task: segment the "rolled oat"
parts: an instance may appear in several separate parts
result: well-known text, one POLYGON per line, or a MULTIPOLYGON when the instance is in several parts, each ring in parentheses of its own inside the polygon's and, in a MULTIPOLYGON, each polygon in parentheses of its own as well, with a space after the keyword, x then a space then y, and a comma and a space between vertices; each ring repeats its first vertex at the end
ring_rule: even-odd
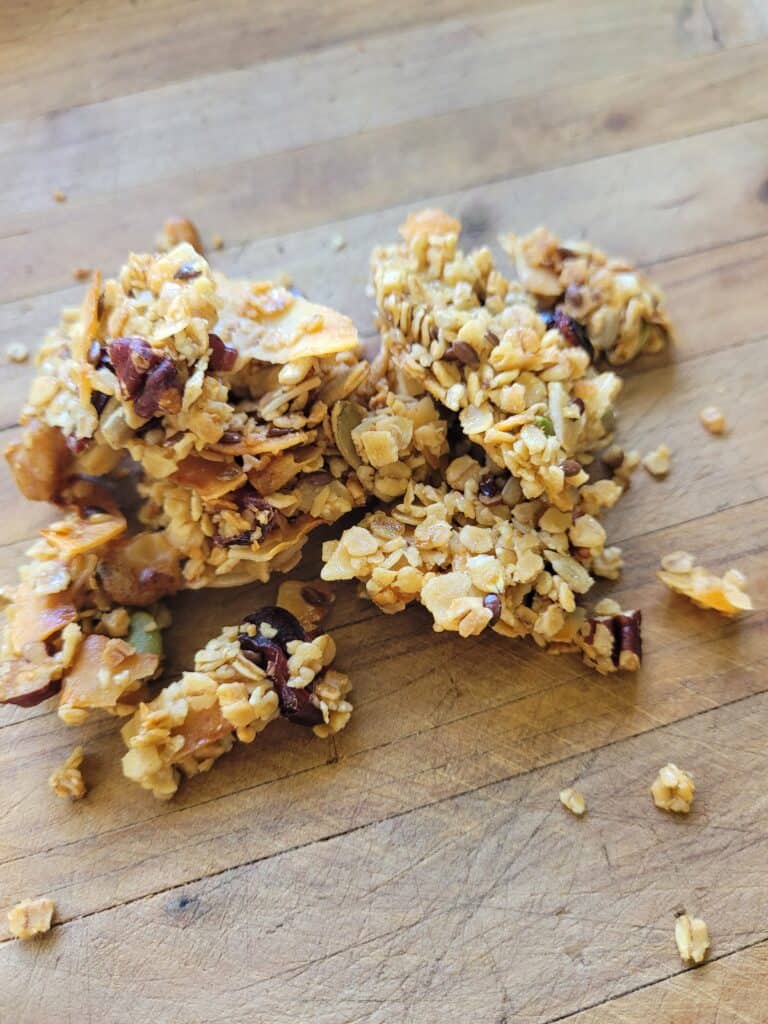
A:
POLYGON ((13 907, 8 913, 7 917, 10 930, 15 937, 24 940, 32 938, 50 931, 55 906, 52 900, 45 898, 31 900, 25 900, 13 907))
POLYGON ((681 959, 687 963, 692 962, 698 964, 703 962, 710 947, 710 940, 707 925, 702 919, 693 917, 687 914, 683 914, 677 917, 675 925, 675 940, 681 959))
POLYGON ((83 798, 86 793, 86 786, 80 769, 84 759, 84 752, 82 746, 77 746, 68 757, 63 764, 52 773, 48 780, 51 788, 57 796, 74 801, 83 798))

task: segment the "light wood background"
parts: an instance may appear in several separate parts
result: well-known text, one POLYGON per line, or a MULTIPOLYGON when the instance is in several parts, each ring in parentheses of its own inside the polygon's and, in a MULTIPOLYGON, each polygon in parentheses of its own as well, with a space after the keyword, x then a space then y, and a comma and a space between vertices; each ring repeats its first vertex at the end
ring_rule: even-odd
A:
MULTIPOLYGON (((0 908, 42 894, 56 900, 57 927, 34 944, 0 940, 0 1020, 22 1024, 402 1023, 763 1024, 768 1018, 768 556, 768 5, 765 0, 325 0, 37 0, 5 0, 0 41, 0 350, 14 340, 34 346, 63 303, 78 301, 77 266, 116 270, 128 249, 148 248, 167 214, 184 213, 227 243, 211 260, 226 271, 260 276, 288 270, 305 291, 352 314, 366 336, 372 333, 365 272, 371 243, 389 238, 407 209, 434 199, 465 219, 470 243, 545 223, 640 261, 665 286, 681 335, 678 349, 627 371, 620 438, 645 451, 665 440, 674 451, 672 472, 664 483, 640 473, 609 523, 628 563, 615 592, 624 605, 643 606, 647 657, 637 678, 600 678, 571 657, 553 658, 495 636, 469 641, 431 633, 421 610, 387 618, 342 587, 332 620, 343 667, 354 677, 356 716, 334 744, 280 722, 163 805, 121 779, 115 721, 98 717, 82 731, 67 730, 48 707, 0 713, 0 908), (665 593, 653 574, 661 554, 683 546, 714 568, 737 566, 749 574, 757 611, 735 623, 665 593), (655 810, 647 790, 658 768, 671 759, 695 773, 699 791, 690 817, 676 819, 655 810), (683 908, 708 920, 714 945, 708 965, 684 971, 673 941, 674 914, 683 908), (70 807, 47 790, 47 775, 80 740, 87 749, 88 798, 70 807), (712 438, 697 423, 698 409, 713 402, 724 409, 732 429, 712 438), (569 783, 584 789, 589 813, 578 821, 559 806, 558 790, 569 783)), ((181 667, 199 641, 273 593, 260 589, 178 599, 170 668, 181 667)), ((11 582, 26 544, 51 512, 19 500, 5 471, 0 478, 0 582, 11 582)), ((0 441, 9 441, 32 368, 4 363, 1 370, 0 441)), ((301 573, 317 570, 316 548, 301 573)))

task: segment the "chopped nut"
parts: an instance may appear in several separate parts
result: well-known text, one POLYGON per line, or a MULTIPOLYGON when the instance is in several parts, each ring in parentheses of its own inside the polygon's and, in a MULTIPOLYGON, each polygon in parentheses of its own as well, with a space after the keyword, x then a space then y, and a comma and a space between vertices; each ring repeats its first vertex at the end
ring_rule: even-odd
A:
POLYGON ((693 917, 687 914, 682 914, 677 919, 675 925, 675 941, 682 960, 687 963, 692 962, 698 964, 703 961, 710 947, 709 933, 706 924, 702 919, 693 917))
POLYGON ((570 787, 560 791, 559 797, 562 804, 576 816, 582 816, 586 810, 586 803, 584 795, 577 789, 570 787))
POLYGON ((688 814, 694 798, 695 790, 694 781, 690 774, 680 769, 672 762, 660 769, 658 776, 651 787, 651 791, 655 805, 661 809, 677 813, 688 814))
POLYGON ((78 267, 73 270, 73 279, 78 282, 84 282, 90 279, 92 272, 90 268, 82 267, 78 267))
POLYGON ((662 570, 656 574, 668 588, 687 597, 700 607, 716 610, 726 615, 735 615, 753 608, 752 600, 745 591, 746 577, 736 569, 727 570, 721 578, 704 567, 695 565, 693 557, 686 552, 676 551, 664 557, 661 562, 662 570))
POLYGON ((77 746, 61 766, 54 771, 49 778, 49 784, 58 797, 74 800, 80 799, 86 795, 86 786, 80 768, 84 758, 84 752, 82 746, 77 746))
POLYGON ((9 911, 7 916, 10 930, 15 937, 24 940, 32 938, 50 930, 54 907, 54 903, 50 899, 42 898, 34 900, 25 900, 18 904, 9 911))
POLYGON ((62 191, 57 189, 52 192, 52 197, 55 201, 59 203, 63 203, 67 201, 67 195, 62 191))
POLYGON ((6 354, 9 361, 16 363, 24 363, 29 357, 29 351, 26 345, 20 342, 11 342, 6 347, 6 354))
POLYGON ((726 427, 726 423, 724 415, 720 409, 714 406, 710 406, 702 409, 698 415, 702 424, 710 433, 717 435, 723 433, 726 427))
POLYGON ((650 474, 656 477, 663 477, 668 474, 670 467, 670 463, 671 451, 666 444, 660 444, 658 448, 646 455, 642 460, 643 465, 650 474))
POLYGON ((201 255, 204 251, 199 233, 193 222, 188 218, 175 216, 167 219, 164 223, 162 233, 158 239, 160 250, 167 251, 184 242, 189 243, 201 255))

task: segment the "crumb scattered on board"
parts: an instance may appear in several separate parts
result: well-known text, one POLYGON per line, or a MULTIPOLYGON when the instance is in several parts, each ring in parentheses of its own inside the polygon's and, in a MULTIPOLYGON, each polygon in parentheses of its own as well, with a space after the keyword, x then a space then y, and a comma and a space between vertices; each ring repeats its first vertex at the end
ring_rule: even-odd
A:
POLYGON ((584 795, 578 790, 572 787, 568 787, 560 792, 559 797, 562 804, 576 816, 582 816, 586 810, 586 803, 584 795))
POLYGON ((29 357, 29 348, 24 344, 18 341, 9 343, 6 348, 6 355, 9 361, 15 363, 23 363, 27 361, 29 357))
POLYGON ((90 279, 92 272, 90 268, 82 267, 78 267, 73 270, 73 279, 78 282, 84 282, 90 279))
POLYGON ((195 224, 187 217, 173 216, 166 219, 161 233, 157 239, 158 248, 162 251, 168 251, 183 242, 190 243, 198 253, 203 254, 204 250, 199 232, 195 224))
POLYGON ((83 746, 77 746, 60 767, 54 770, 48 780, 51 788, 59 797, 72 800, 78 800, 84 797, 87 791, 85 783, 80 768, 84 759, 83 746))
POLYGON ((656 779, 651 787, 651 791, 655 805, 660 809, 676 813, 687 814, 693 801, 695 792, 695 784, 691 775, 670 762, 660 770, 656 779))
POLYGON ((224 245, 224 240, 221 234, 217 233, 214 233, 211 241, 211 245, 214 250, 219 250, 223 249, 224 245))
POLYGON ((650 452, 642 459, 642 463, 645 469, 653 476, 659 478, 665 477, 669 473, 670 465, 671 451, 667 445, 662 443, 654 451, 650 452))
POLYGON ((58 203, 63 203, 67 201, 67 195, 62 191, 57 189, 52 192, 52 198, 58 203))
POLYGON ((713 405, 700 410, 699 417, 702 424, 711 434, 718 435, 723 433, 726 428, 726 422, 725 417, 721 410, 713 405))
POLYGON ((338 252, 344 249, 347 244, 346 240, 343 235, 339 234, 335 234, 331 239, 331 247, 333 251, 338 252))
POLYGON ((745 576, 736 569, 728 569, 721 578, 704 567, 696 565, 693 556, 684 551, 675 551, 663 557, 661 561, 661 570, 657 574, 663 583, 673 591, 687 597, 700 607, 713 609, 726 615, 736 615, 743 611, 752 610, 753 604, 745 589, 747 581, 745 576))
POLYGON ((54 909, 54 903, 50 899, 42 898, 34 900, 24 900, 12 908, 7 915, 8 923, 11 933, 17 938, 25 940, 45 933, 50 930, 54 909))
POLYGON ((675 928, 675 939, 680 956, 684 962, 700 964, 704 959, 710 947, 710 940, 707 925, 702 919, 683 914, 676 919, 675 928))

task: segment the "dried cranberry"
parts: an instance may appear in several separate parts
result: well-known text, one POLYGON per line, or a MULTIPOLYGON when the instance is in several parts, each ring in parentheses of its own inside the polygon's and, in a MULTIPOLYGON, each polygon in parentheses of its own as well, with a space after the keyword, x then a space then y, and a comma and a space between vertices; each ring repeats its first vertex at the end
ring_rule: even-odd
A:
POLYGON ((268 678, 278 687, 285 686, 289 676, 289 671, 285 651, 274 639, 270 639, 261 635, 251 636, 246 633, 239 633, 238 638, 241 650, 246 658, 263 669, 268 678))
POLYGON ((182 386, 177 369, 172 360, 156 351, 142 337, 115 338, 108 343, 108 351, 124 396, 133 401, 135 413, 143 418, 148 419, 161 411, 172 413, 178 412, 181 407, 182 386))
POLYGON ((480 495, 488 498, 495 497, 501 489, 498 481, 496 477, 493 473, 489 473, 480 478, 478 489, 480 495))
POLYGON ((280 705, 281 714, 294 724, 309 727, 323 723, 323 716, 321 711, 311 700, 312 684, 305 688, 292 687, 287 685, 276 688, 280 705))
POLYGON ((549 329, 556 328, 568 344, 580 347, 586 351, 589 357, 590 361, 594 360, 594 348, 588 337, 586 329, 583 324, 561 310, 555 310, 544 315, 545 326, 549 329))
POLYGON ((225 344, 219 336, 211 332, 208 337, 211 350, 208 367, 213 372, 228 372, 233 369, 237 359, 237 350, 231 346, 225 344))
POLYGON ((201 276, 202 271, 194 266, 194 264, 190 262, 184 262, 174 274, 174 279, 179 280, 191 280, 201 276))
POLYGON ((99 391, 92 391, 90 401, 98 416, 100 416, 109 400, 109 396, 99 391))
POLYGON ((294 615, 285 609, 278 606, 265 606, 242 620, 242 624, 252 624, 256 626, 258 631, 261 626, 266 625, 276 632, 271 639, 285 650, 287 643, 296 640, 306 641, 307 637, 305 631, 294 615))
POLYGON ((501 615, 502 607, 501 597, 497 594, 487 594, 483 599, 483 606, 491 612, 491 617, 489 625, 493 626, 498 622, 501 615))
POLYGON ((462 341, 457 341, 448 347, 443 357, 444 361, 453 361, 461 363, 463 365, 476 365, 479 361, 479 357, 473 347, 466 342, 462 341))

